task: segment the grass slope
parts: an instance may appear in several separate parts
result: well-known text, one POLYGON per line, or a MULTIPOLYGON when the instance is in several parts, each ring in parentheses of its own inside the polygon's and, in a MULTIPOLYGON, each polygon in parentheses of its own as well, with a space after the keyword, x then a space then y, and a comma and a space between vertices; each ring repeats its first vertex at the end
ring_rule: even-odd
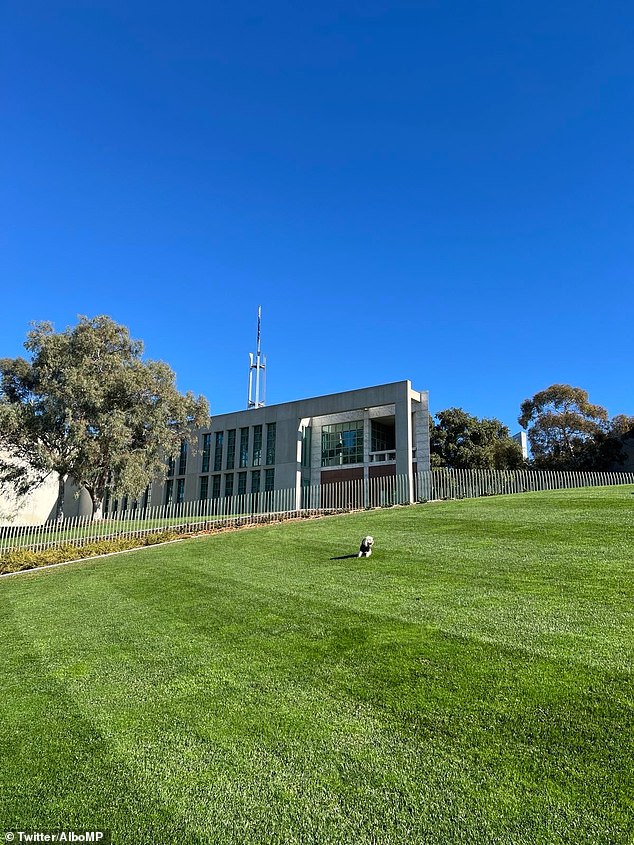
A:
POLYGON ((634 487, 544 493, 424 505, 237 532, 1 580, 0 761, 0 829, 109 828, 115 843, 337 843, 401 845, 412 843, 585 843, 617 845, 632 842, 633 799, 632 580, 634 487), (375 552, 369 560, 333 559, 352 552, 365 532, 376 536, 375 552))

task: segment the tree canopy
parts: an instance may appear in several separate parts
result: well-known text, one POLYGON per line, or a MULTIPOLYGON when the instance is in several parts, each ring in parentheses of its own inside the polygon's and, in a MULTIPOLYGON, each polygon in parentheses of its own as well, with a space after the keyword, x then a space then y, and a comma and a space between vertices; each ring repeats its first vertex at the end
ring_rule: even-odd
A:
POLYGON ((527 432, 535 467, 572 470, 594 468, 597 461, 597 446, 609 433, 609 424, 607 410, 601 406, 590 403, 587 391, 565 384, 554 384, 522 403, 518 421, 527 432))
POLYGON ((520 445, 510 437, 508 428, 496 419, 480 419, 459 408, 450 408, 437 413, 431 425, 430 438, 430 446, 432 466, 459 469, 487 468, 492 469, 517 469, 525 464, 520 445))
POLYGON ((142 361, 143 343, 130 337, 128 329, 104 315, 93 318, 80 317, 77 326, 57 333, 49 322, 35 323, 24 344, 32 358, 0 358, 0 482, 11 483, 18 493, 25 493, 53 472, 58 474, 61 490, 67 475, 89 492, 93 505, 93 514, 99 517, 106 492, 136 496, 155 478, 165 475, 166 458, 177 456, 183 440, 190 440, 195 429, 209 421, 208 403, 204 397, 178 393, 174 371, 163 361, 142 361))
POLYGON ((594 464, 592 468, 599 470, 612 470, 617 469, 626 461, 626 454, 624 448, 626 441, 634 439, 634 416, 618 415, 609 421, 595 441, 594 448, 594 464))

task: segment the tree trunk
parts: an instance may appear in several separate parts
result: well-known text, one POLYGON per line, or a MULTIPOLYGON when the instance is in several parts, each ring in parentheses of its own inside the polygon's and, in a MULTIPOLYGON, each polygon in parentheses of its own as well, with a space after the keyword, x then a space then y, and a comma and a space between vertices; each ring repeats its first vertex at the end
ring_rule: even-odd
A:
POLYGON ((64 504, 65 482, 65 476, 61 475, 58 475, 58 493, 56 505, 56 521, 61 523, 64 519, 64 504))
POLYGON ((95 497, 92 502, 93 509, 92 514, 92 521, 100 521, 103 517, 103 499, 95 497))

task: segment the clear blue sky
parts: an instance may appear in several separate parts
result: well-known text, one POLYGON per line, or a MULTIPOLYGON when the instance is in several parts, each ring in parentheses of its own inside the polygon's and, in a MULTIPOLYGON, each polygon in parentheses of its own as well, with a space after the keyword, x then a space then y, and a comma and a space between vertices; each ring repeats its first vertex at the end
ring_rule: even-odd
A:
POLYGON ((263 350, 268 358, 267 404, 409 378, 417 389, 429 389, 432 412, 457 405, 478 416, 498 417, 516 432, 520 402, 556 381, 582 387, 611 414, 633 413, 634 283, 634 3, 629 2, 421 2, 366 0, 299 2, 140 2, 136 0, 5 0, 0 16, 2 84, 0 266, 0 356, 21 356, 30 321, 49 320, 61 331, 82 315, 108 314, 145 342, 146 356, 165 360, 176 370, 179 388, 205 394, 216 414, 246 406, 249 351, 254 351, 257 307, 263 305, 263 350))

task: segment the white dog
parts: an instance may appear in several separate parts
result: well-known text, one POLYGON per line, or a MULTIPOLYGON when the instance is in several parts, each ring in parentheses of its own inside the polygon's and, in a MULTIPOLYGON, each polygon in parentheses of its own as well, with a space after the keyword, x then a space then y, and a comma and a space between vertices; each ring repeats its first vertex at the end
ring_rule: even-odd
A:
POLYGON ((373 536, 368 535, 363 538, 361 542, 360 547, 358 554, 358 558, 364 557, 368 557, 371 555, 374 542, 373 536))

